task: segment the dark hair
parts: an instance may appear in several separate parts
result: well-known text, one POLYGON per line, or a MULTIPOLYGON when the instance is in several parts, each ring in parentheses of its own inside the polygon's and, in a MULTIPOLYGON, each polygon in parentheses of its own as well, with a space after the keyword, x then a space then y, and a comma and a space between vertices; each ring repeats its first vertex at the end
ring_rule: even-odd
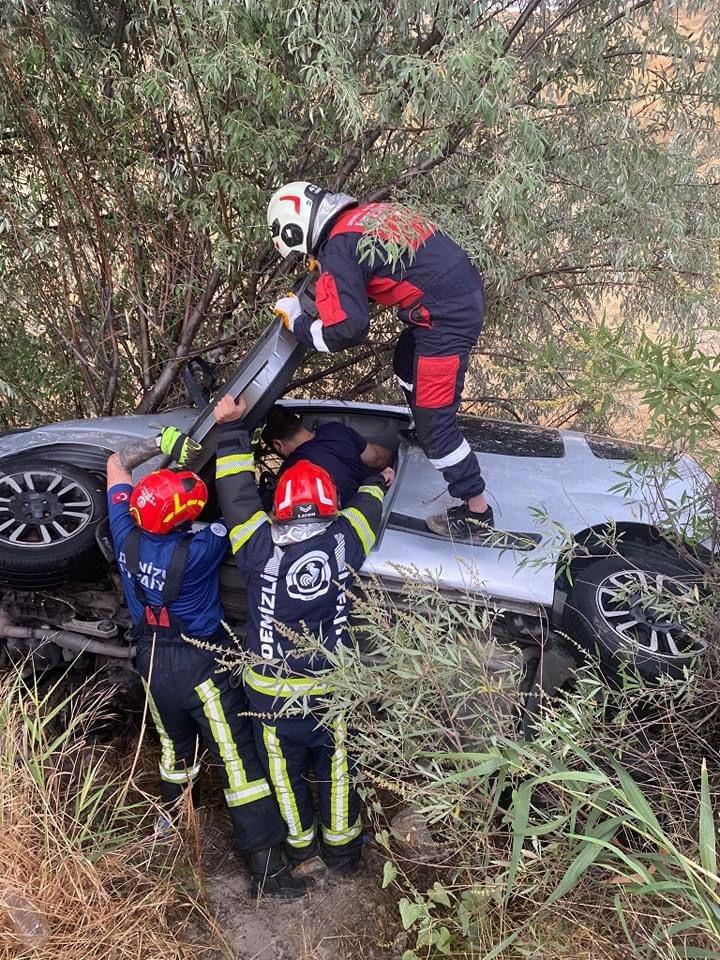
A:
POLYGON ((281 405, 274 405, 269 411, 266 418, 266 422, 261 435, 263 441, 267 446, 271 446, 273 440, 286 441, 293 438, 303 426, 301 417, 281 405))

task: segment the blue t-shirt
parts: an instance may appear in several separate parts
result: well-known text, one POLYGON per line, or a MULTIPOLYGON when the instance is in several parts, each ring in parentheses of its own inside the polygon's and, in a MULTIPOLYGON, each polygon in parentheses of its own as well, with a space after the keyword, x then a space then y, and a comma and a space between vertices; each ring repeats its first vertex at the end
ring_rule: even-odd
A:
POLYGON ((361 455, 367 445, 363 437, 353 429, 338 422, 330 422, 320 425, 315 431, 315 437, 302 444, 285 459, 278 473, 278 477, 291 466, 301 460, 307 460, 325 469, 336 484, 341 507, 347 504, 357 492, 358 488, 368 474, 367 469, 361 460, 361 455))
MULTIPOLYGON (((170 606, 171 613, 182 621, 189 635, 200 638, 212 636, 217 630, 223 617, 220 595, 219 568, 228 551, 229 543, 225 526, 220 523, 212 523, 202 531, 193 535, 179 597, 170 606)), ((107 495, 110 526, 114 548, 122 576, 123 587, 130 614, 136 625, 144 620, 144 606, 136 594, 133 579, 125 565, 124 543, 128 533, 137 527, 129 511, 131 484, 116 484, 109 489, 107 495)), ((159 606, 162 602, 161 594, 175 545, 186 533, 172 531, 161 535, 143 532, 140 539, 139 558, 142 586, 150 604, 159 606)))

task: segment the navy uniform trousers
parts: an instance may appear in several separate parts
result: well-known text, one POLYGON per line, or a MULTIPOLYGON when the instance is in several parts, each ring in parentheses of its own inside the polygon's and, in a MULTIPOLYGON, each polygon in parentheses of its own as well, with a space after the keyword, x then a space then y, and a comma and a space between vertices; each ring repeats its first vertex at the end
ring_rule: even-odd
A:
POLYGON ((468 293, 455 305, 450 301, 443 305, 441 317, 433 314, 432 326, 407 326, 399 336, 393 360, 394 372, 414 416, 415 427, 420 445, 434 467, 442 472, 451 496, 465 500, 483 492, 485 487, 477 459, 464 436, 457 421, 457 415, 463 391, 470 353, 482 330, 485 307, 484 294, 481 288, 468 293))
POLYGON ((282 814, 288 826, 287 846, 291 859, 299 861, 317 852, 315 807, 308 772, 312 768, 317 787, 323 858, 332 869, 354 864, 359 859, 362 845, 362 827, 360 815, 360 799, 353 783, 355 771, 354 764, 346 749, 346 726, 339 720, 330 729, 318 725, 317 719, 310 716, 305 718, 279 719, 273 723, 254 721, 256 745, 274 788, 282 814))
POLYGON ((186 787, 199 777, 201 742, 206 746, 219 770, 223 782, 225 799, 233 824, 234 846, 247 854, 282 843, 287 832, 255 748, 252 725, 249 717, 238 715, 248 710, 244 689, 231 686, 229 672, 217 673, 217 663, 214 654, 201 650, 182 640, 162 640, 138 642, 136 662, 147 692, 149 708, 161 742, 160 772, 162 801, 169 806, 177 801, 186 787))

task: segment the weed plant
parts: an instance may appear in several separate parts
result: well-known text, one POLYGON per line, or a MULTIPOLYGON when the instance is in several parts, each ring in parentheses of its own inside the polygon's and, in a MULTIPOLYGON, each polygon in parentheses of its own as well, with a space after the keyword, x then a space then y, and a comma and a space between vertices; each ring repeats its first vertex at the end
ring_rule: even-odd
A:
POLYGON ((92 731, 108 721, 109 705, 106 694, 90 680, 69 695, 61 679, 48 685, 14 672, 0 681, 0 960, 31 956, 40 960, 138 960, 204 955, 204 947, 187 944, 189 923, 197 930, 206 925, 193 891, 192 873, 183 861, 177 835, 158 842, 152 829, 158 811, 152 799, 140 789, 144 779, 137 757, 94 742, 92 731), (13 926, 10 905, 19 901, 31 905, 43 934, 24 939, 13 926))
POLYGON ((720 791, 718 697, 720 686, 712 656, 700 674, 650 687, 627 671, 613 690, 592 663, 578 667, 571 690, 541 706, 532 743, 519 740, 520 660, 494 639, 493 615, 479 602, 461 606, 428 587, 415 587, 404 608, 388 613, 386 598, 371 593, 358 607, 370 651, 345 650, 338 659, 330 717, 340 711, 350 718, 367 806, 387 858, 383 883, 399 888, 401 919, 412 943, 402 960, 443 956, 482 958, 506 957, 713 958, 720 956, 720 900, 716 846, 716 813, 720 791), (426 840, 420 847, 392 825, 392 814, 409 808, 426 840))

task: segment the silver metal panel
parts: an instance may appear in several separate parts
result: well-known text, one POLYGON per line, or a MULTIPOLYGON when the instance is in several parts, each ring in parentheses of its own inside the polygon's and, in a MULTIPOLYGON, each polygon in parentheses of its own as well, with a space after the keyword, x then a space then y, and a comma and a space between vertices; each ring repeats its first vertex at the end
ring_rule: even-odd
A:
POLYGON ((61 444, 83 444, 105 450, 117 450, 130 440, 147 438, 157 434, 158 429, 166 425, 174 425, 186 430, 198 415, 196 410, 184 408, 159 414, 147 415, 131 415, 71 421, 45 426, 0 438, 0 460, 22 454, 29 454, 43 447, 61 444))
MULTIPOLYGON (((690 518, 696 508, 694 501, 706 488, 709 479, 688 456, 677 460, 677 475, 661 489, 651 482, 638 483, 628 500, 613 490, 628 467, 628 461, 608 458, 613 449, 610 445, 603 456, 595 456, 583 435, 569 431, 544 431, 540 428, 478 418, 464 421, 470 438, 485 452, 478 454, 498 526, 511 532, 539 534, 541 543, 527 552, 455 543, 422 532, 386 528, 364 566, 363 573, 379 576, 394 586, 411 576, 437 580, 446 591, 487 594, 512 611, 552 605, 557 561, 564 531, 574 534, 611 522, 651 523, 659 515, 664 499, 677 503, 686 496, 685 512, 690 518)), ((99 453, 118 449, 129 440, 151 436, 163 425, 174 424, 200 438, 208 436, 207 456, 212 456, 212 404, 201 411, 187 408, 145 416, 127 416, 73 421, 0 436, 0 470, 6 458, 42 452, 50 459, 59 445, 78 445, 99 453)), ((296 340, 276 322, 267 329, 220 393, 245 394, 256 420, 288 379, 301 353, 296 340)), ((386 500, 385 514, 396 513, 420 520, 454 502, 449 497, 441 474, 434 469, 419 448, 403 441, 399 447, 398 478, 386 500)), ((346 420, 349 413, 357 412, 363 425, 374 415, 398 417, 401 426, 409 414, 406 407, 345 401, 298 401, 283 402, 306 411, 318 410, 325 417, 334 410, 346 420)), ((134 479, 160 465, 160 456, 137 470, 134 479)))

